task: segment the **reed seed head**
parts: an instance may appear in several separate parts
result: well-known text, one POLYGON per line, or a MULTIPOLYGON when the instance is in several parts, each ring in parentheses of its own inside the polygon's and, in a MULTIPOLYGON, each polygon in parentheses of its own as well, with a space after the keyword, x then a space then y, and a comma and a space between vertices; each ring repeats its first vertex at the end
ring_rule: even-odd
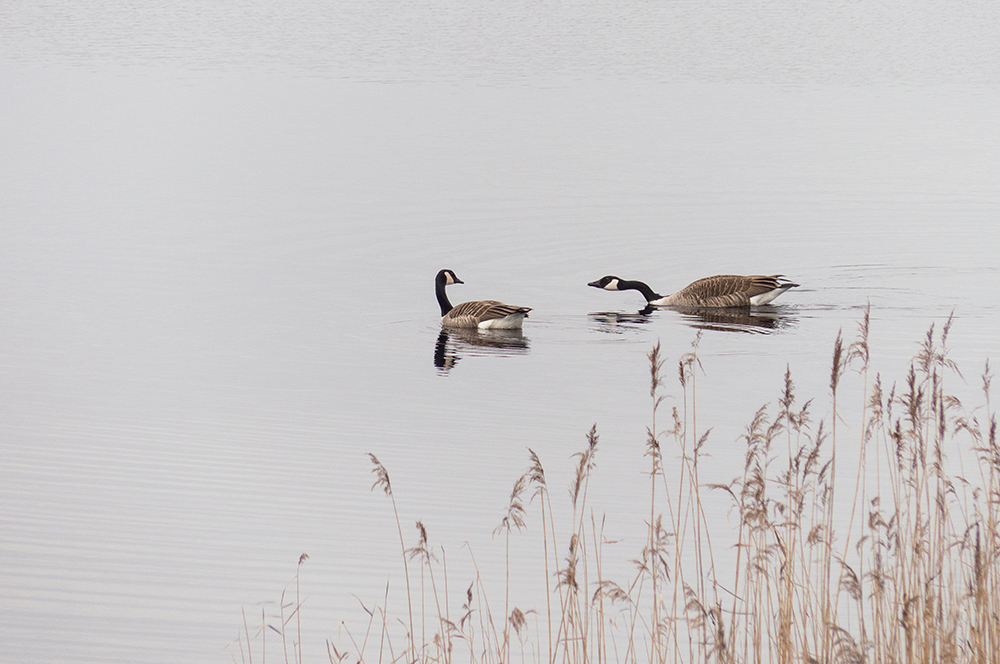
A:
POLYGON ((376 480, 373 484, 372 489, 381 488, 387 496, 391 497, 392 493, 391 484, 388 472, 374 454, 369 453, 370 460, 373 464, 372 472, 376 475, 376 480))

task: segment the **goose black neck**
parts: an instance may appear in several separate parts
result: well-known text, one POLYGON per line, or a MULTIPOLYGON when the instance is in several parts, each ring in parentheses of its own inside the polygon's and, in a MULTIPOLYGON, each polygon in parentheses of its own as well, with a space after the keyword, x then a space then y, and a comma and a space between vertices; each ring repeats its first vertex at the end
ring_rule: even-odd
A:
POLYGON ((619 290, 638 290, 645 298, 648 303, 663 297, 652 290, 646 283, 639 281, 623 280, 619 280, 618 287, 619 290))
POLYGON ((435 289, 437 300, 441 310, 441 317, 445 316, 453 308, 446 294, 446 284, 444 274, 440 274, 436 279, 436 284, 435 289))

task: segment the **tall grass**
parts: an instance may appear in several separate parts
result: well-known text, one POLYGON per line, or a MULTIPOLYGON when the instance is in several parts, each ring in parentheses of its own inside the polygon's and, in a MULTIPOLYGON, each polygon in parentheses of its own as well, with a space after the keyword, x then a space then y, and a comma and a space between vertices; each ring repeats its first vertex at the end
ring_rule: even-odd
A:
POLYGON ((605 576, 604 525, 588 502, 588 489, 600 446, 596 425, 574 458, 569 521, 558 523, 541 460, 530 448, 528 469, 514 483, 505 513, 494 534, 504 540, 505 580, 501 614, 494 611, 478 571, 465 589, 458 614, 450 612, 444 551, 432 555, 423 525, 418 522, 418 544, 406 549, 387 469, 371 455, 376 485, 389 497, 397 523, 406 588, 406 619, 389 624, 387 596, 371 609, 363 635, 346 628, 326 645, 330 662, 534 662, 551 664, 704 662, 739 663, 841 662, 887 664, 925 662, 1000 662, 1000 453, 990 395, 992 376, 988 361, 981 377, 982 405, 970 411, 947 389, 953 380, 965 381, 949 354, 948 337, 952 322, 928 330, 901 384, 886 385, 880 374, 870 375, 870 317, 867 311, 852 343, 837 335, 831 359, 829 423, 813 420, 814 400, 799 401, 790 368, 775 403, 760 407, 739 438, 744 470, 729 482, 705 483, 701 477, 711 433, 697 407, 700 336, 677 361, 678 398, 664 417, 667 357, 658 343, 648 354, 651 408, 645 448, 648 467, 646 531, 631 574, 620 580, 605 576), (541 539, 544 605, 522 610, 511 597, 510 538, 521 529, 541 539), (843 400, 856 397, 862 425, 851 445, 841 440, 843 400), (709 493, 724 497, 731 507, 731 521, 709 520, 709 493), (859 456, 838 460, 838 446, 859 456), (419 586, 410 563, 419 565, 419 586), (837 480, 838 464, 848 477, 837 480), (723 551, 726 567, 716 568, 723 551))

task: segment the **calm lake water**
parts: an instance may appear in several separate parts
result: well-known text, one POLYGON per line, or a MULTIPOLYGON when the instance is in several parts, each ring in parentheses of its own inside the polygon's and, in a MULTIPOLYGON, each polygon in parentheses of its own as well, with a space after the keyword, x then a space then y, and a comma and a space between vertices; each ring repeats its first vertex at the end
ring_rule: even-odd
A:
MULTIPOLYGON (((251 632, 293 579, 300 554, 304 660, 327 661, 325 639, 339 641, 339 623, 363 632, 367 606, 400 592, 402 571, 391 504, 372 488, 370 452, 389 469, 408 547, 420 519, 447 556, 454 606, 472 579, 471 551, 488 587, 503 588, 503 545, 491 536, 533 448, 545 466, 557 508, 566 510, 573 459, 593 423, 602 437, 588 503, 607 522, 609 571, 627 573, 645 538, 644 440, 651 413, 646 354, 659 340, 673 369, 700 332, 699 428, 712 427, 702 472, 706 482, 727 482, 743 470, 739 436, 759 406, 777 401, 787 367, 817 419, 830 417, 829 366, 838 330, 850 339, 870 302, 874 370, 899 383, 926 330, 955 314, 949 345, 965 376, 949 383, 972 407, 986 358, 1000 359, 1000 8, 993 2, 796 5, 768 0, 748 3, 440 2, 4 3, 0 8, 0 367, 0 662, 237 662, 245 609, 251 632), (605 273, 646 281, 663 294, 716 273, 783 273, 801 285, 757 317, 706 318, 669 310, 640 316, 641 296, 586 288, 605 273), (449 290, 453 301, 493 298, 534 308, 520 337, 442 333, 432 290, 434 274, 449 266, 466 282, 449 290)), ((514 604, 538 607, 537 514, 532 512, 517 563, 536 576, 513 583, 514 604)), ((851 416, 839 425, 847 457, 859 434, 851 416)), ((851 373, 843 389, 860 402, 861 381, 851 373)), ((680 387, 670 382, 666 407, 680 404, 680 387)))

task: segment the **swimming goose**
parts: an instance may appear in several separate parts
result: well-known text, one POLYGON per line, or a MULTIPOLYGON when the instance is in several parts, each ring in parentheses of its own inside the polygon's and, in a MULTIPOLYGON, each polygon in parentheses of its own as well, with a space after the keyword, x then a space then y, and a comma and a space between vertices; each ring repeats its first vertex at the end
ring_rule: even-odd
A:
POLYGON ((645 282, 625 280, 609 275, 587 285, 611 291, 638 290, 646 299, 648 304, 658 306, 697 307, 746 307, 767 304, 789 289, 799 285, 789 281, 782 275, 753 275, 749 276, 733 275, 718 275, 697 280, 681 290, 666 296, 654 292, 645 282))
POLYGON ((435 284, 436 296, 441 309, 442 323, 449 327, 476 328, 516 329, 522 328, 523 320, 531 309, 527 307, 519 307, 492 300, 466 302, 453 307, 448 300, 445 290, 447 285, 463 283, 452 270, 445 269, 436 274, 435 284))

